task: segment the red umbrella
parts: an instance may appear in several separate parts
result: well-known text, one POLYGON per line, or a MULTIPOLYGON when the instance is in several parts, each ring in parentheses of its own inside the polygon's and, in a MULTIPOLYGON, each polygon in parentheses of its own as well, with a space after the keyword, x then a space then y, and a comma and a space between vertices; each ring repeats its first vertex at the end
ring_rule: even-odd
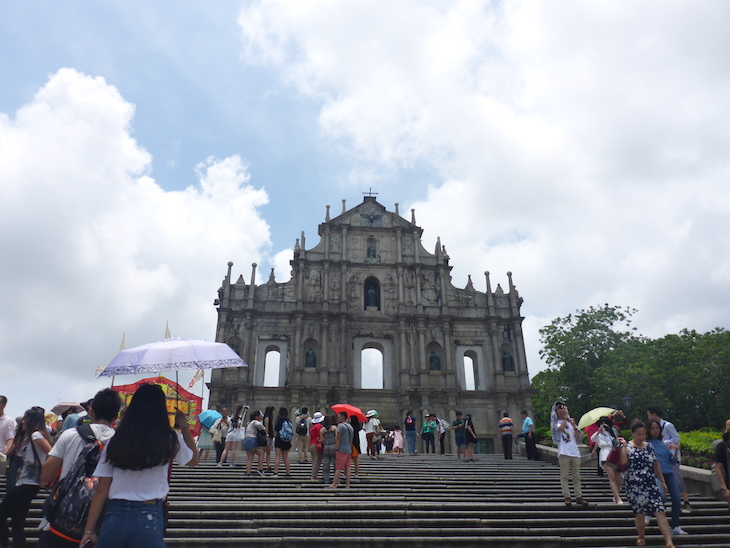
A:
POLYGON ((347 413, 348 417, 352 415, 356 416, 361 422, 366 422, 367 420, 364 413, 359 408, 349 404, 337 404, 330 406, 337 414, 343 411, 347 413))

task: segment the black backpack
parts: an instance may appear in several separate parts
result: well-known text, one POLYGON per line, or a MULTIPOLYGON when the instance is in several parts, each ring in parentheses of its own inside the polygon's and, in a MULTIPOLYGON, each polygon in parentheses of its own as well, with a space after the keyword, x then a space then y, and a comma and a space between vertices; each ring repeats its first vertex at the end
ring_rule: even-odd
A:
POLYGON ((299 435, 306 435, 307 433, 307 422, 305 417, 303 417, 298 420, 296 429, 296 433, 299 435))
POLYGON ((77 426, 76 430, 86 443, 69 472, 59 483, 53 493, 47 497, 43 507, 44 514, 53 533, 64 538, 80 541, 83 536, 90 505, 96 491, 99 479, 93 475, 104 446, 96 438, 89 424, 77 426))

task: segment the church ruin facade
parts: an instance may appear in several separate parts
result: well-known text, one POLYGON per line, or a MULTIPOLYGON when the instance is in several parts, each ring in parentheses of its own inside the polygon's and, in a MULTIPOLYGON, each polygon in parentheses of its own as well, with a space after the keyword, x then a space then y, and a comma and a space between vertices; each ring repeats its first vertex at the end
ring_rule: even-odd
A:
POLYGON ((497 446, 497 422, 505 410, 517 418, 521 409, 532 410, 530 386, 523 339, 520 297, 508 271, 506 292, 499 284, 492 290, 489 272, 485 272, 486 292, 476 291, 470 278, 463 290, 452 285, 448 255, 438 239, 433 253, 426 250, 421 243, 422 229, 416 225, 413 209, 410 221, 384 207, 372 196, 366 196, 361 204, 347 211, 344 199, 340 216, 330 218, 330 207, 318 230, 319 242, 308 250, 304 234, 294 247, 290 281, 276 282, 273 269, 267 282, 256 286, 256 264, 252 265, 250 284, 240 275, 234 282, 231 262, 215 303, 218 309, 216 341, 228 343, 250 367, 213 371, 210 387, 210 403, 232 409, 237 402, 261 409, 267 405, 292 409, 302 406, 325 412, 334 403, 350 403, 364 410, 376 408, 386 428, 401 424, 407 410, 412 410, 419 423, 428 412, 453 422, 456 410, 472 415, 483 453, 497 446))

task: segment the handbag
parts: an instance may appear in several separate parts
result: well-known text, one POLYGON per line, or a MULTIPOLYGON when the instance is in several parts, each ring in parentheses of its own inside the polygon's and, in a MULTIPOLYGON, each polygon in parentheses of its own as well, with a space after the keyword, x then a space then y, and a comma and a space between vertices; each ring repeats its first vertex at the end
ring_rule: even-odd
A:
POLYGON ((606 459, 606 464, 614 469, 619 472, 623 472, 627 470, 627 465, 620 462, 621 456, 621 449, 613 446, 606 459))
POLYGON ((256 437, 257 443, 259 447, 266 447, 268 444, 268 439, 264 430, 257 429, 256 437))

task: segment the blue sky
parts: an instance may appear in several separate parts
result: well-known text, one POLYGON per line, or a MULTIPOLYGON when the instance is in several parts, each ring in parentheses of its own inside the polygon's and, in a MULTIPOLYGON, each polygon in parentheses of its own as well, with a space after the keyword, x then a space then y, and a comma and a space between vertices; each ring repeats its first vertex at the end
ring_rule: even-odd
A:
POLYGON ((213 339, 216 315, 211 303, 229 262, 249 281, 251 262, 259 262, 259 281, 274 267, 283 281, 292 244, 304 229, 312 247, 327 204, 338 212, 343 198, 353 207, 371 186, 388 210, 398 201, 404 215, 414 206, 429 250, 439 235, 452 259, 454 284, 463 288, 470 273, 477 289, 484 290, 484 270, 504 286, 510 270, 523 298, 530 372, 540 371, 538 328, 557 316, 603 302, 637 307, 636 326, 653 338, 686 327, 702 331, 729 324, 726 302, 730 295, 728 151, 728 7, 722 4, 673 2, 553 2, 327 1, 238 1, 215 2, 91 3, 81 1, 4 3, 0 7, 0 247, 0 367, 11 414, 37 404, 51 407, 57 400, 89 397, 100 384, 90 373, 114 356, 123 332, 129 347, 162 337, 167 320, 174 335, 213 339))

